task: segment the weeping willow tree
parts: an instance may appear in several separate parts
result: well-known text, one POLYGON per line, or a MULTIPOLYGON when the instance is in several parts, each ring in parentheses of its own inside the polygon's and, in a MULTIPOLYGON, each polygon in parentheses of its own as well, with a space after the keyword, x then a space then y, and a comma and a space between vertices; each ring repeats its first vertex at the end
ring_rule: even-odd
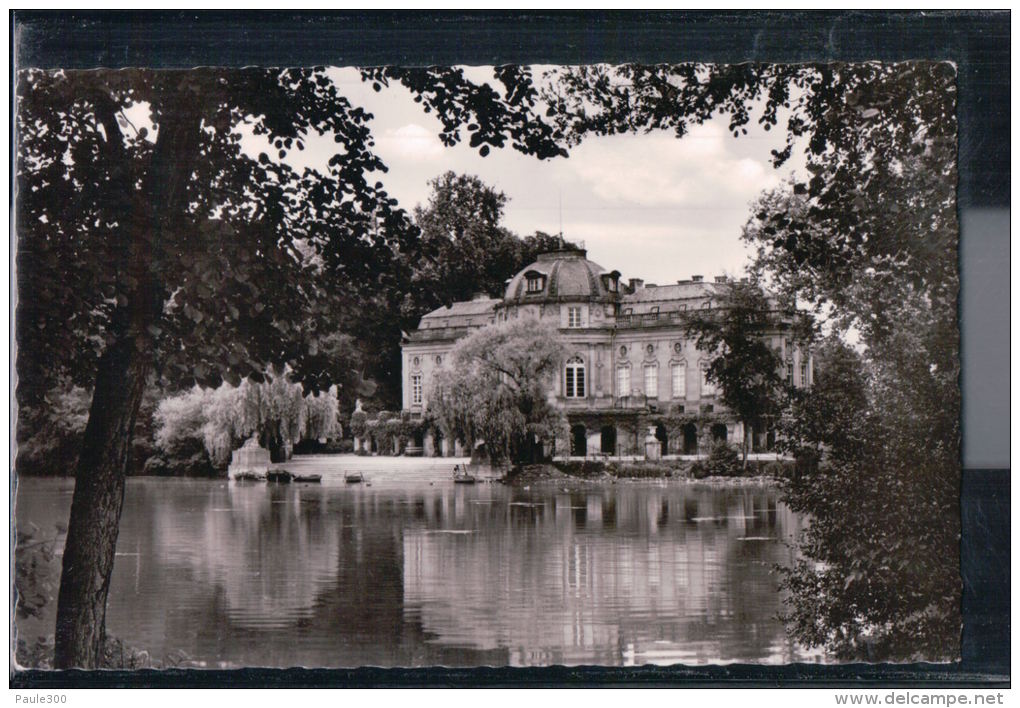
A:
POLYGON ((445 432, 471 445, 482 444, 491 462, 532 462, 538 455, 537 441, 550 441, 565 434, 566 422, 562 412, 550 403, 548 393, 552 379, 556 376, 566 355, 566 350, 555 329, 529 317, 483 328, 459 342, 447 358, 448 364, 435 375, 429 395, 429 412, 445 432))
POLYGON ((337 387, 333 386, 327 391, 304 395, 301 385, 290 381, 285 374, 279 374, 264 382, 256 384, 246 380, 236 387, 226 383, 215 389, 196 387, 186 393, 163 400, 157 411, 156 444, 163 450, 170 450, 185 440, 200 440, 214 465, 225 465, 229 460, 231 452, 255 434, 260 444, 269 449, 273 461, 282 461, 286 445, 304 439, 316 439, 334 436, 339 432, 337 387))

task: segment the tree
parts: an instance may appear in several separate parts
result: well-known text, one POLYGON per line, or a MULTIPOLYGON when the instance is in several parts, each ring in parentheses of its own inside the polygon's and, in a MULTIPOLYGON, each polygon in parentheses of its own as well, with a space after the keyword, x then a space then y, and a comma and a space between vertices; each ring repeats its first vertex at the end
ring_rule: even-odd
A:
POLYGON ((268 448, 274 461, 283 461, 284 443, 335 435, 339 428, 337 390, 334 386, 329 391, 303 394, 301 385, 289 381, 286 375, 278 373, 269 381, 255 384, 245 380, 237 388, 226 383, 215 389, 197 387, 161 402, 156 413, 156 444, 169 456, 182 449, 192 450, 196 443, 203 447, 211 462, 221 469, 229 462, 231 453, 254 433, 262 445, 268 448))
POLYGON ((399 401, 400 331, 415 328, 423 314, 456 301, 467 300, 480 293, 499 298, 503 297, 506 281, 543 252, 574 246, 560 237, 538 232, 521 239, 502 224, 507 201, 506 195, 473 176, 447 172, 430 182, 432 192, 427 203, 414 208, 414 224, 420 231, 420 238, 406 247, 392 263, 393 272, 382 287, 363 288, 359 294, 363 299, 345 326, 358 335, 361 359, 380 388, 376 396, 382 406, 399 401))
POLYGON ((709 380, 717 383, 721 390, 720 400, 743 423, 742 464, 746 470, 749 441, 756 423, 762 420, 775 418, 781 410, 785 381, 781 372, 782 360, 766 338, 784 330, 784 314, 802 329, 802 325, 794 313, 782 313, 756 284, 738 282, 731 284, 716 308, 691 312, 684 323, 687 333, 696 337, 696 347, 712 356, 705 375, 709 380))
POLYGON ((790 410, 781 419, 779 446, 799 459, 819 461, 824 459, 854 461, 873 437, 869 430, 869 380, 866 364, 862 357, 837 336, 831 335, 821 342, 814 353, 813 381, 810 389, 792 389, 790 410))
POLYGON ((839 657, 866 660, 955 659, 959 651, 959 554, 960 404, 958 351, 955 193, 954 94, 943 70, 929 68, 928 73, 888 70, 888 81, 858 88, 841 111, 851 131, 830 160, 810 163, 811 179, 805 184, 794 181, 764 196, 754 210, 743 237, 758 249, 756 270, 767 275, 785 296, 812 303, 836 331, 857 330, 867 367, 866 406, 848 421, 849 410, 861 403, 861 378, 845 355, 837 356, 835 372, 850 389, 831 394, 845 397, 841 407, 828 407, 825 398, 811 397, 795 412, 792 444, 803 448, 822 438, 830 452, 815 476, 797 480, 787 491, 788 504, 813 518, 802 545, 806 557, 825 565, 798 564, 788 576, 791 625, 800 640, 826 646, 839 657))
POLYGON ((536 261, 540 254, 558 250, 579 249, 580 245, 563 238, 562 234, 552 235, 542 231, 537 231, 523 239, 522 252, 516 271, 536 261))
POLYGON ((420 237, 403 247, 389 266, 389 273, 379 273, 381 284, 360 290, 361 306, 353 308, 348 330, 356 334, 373 378, 382 385, 378 395, 383 406, 399 401, 400 343, 401 331, 413 329, 424 314, 458 300, 468 300, 478 293, 501 297, 505 281, 519 269, 521 241, 502 224, 507 197, 475 177, 448 172, 429 182, 432 192, 426 205, 418 205, 413 212, 413 220, 420 237))
POLYGON ((485 184, 477 177, 447 172, 430 182, 432 194, 427 205, 414 208, 414 219, 421 232, 420 245, 424 258, 415 269, 414 282, 420 283, 426 293, 420 304, 426 306, 425 312, 451 302, 470 299, 476 292, 493 296, 502 296, 506 281, 520 265, 520 240, 501 224, 508 199, 504 194, 485 184))
MULTIPOLYGON (((785 113, 787 132, 785 147, 772 153, 778 167, 802 146, 807 171, 758 201, 743 237, 758 249, 756 270, 781 297, 808 303, 837 331, 858 330, 868 369, 866 442, 787 493, 789 503, 813 519, 802 547, 805 559, 790 577, 792 628, 799 641, 828 647, 842 657, 876 660, 957 658, 959 650, 959 557, 960 401, 958 364, 955 70, 949 63, 910 62, 882 64, 579 67, 556 73, 546 92, 557 128, 572 144, 592 135, 670 128, 681 138, 690 126, 724 114, 734 135, 744 134, 754 112, 765 129, 776 127, 785 113)), ((814 436, 836 427, 838 416, 813 431, 808 420, 800 420, 802 435, 793 445, 814 446, 814 436)))
POLYGON ((548 392, 551 381, 559 372, 565 357, 565 350, 555 329, 528 317, 508 321, 480 329, 458 343, 447 358, 447 364, 434 377, 428 400, 428 414, 438 421, 446 434, 455 436, 468 443, 484 442, 486 452, 493 463, 508 461, 514 464, 531 461, 540 453, 534 443, 565 436, 566 418, 549 400, 548 392))
MULTIPOLYGON (((371 151, 370 115, 343 98, 323 68, 165 71, 22 71, 16 78, 17 191, 15 206, 19 300, 16 329, 20 401, 38 400, 57 375, 72 374, 93 396, 77 470, 58 601, 55 667, 95 667, 104 635, 106 600, 112 571, 130 439, 146 380, 154 376, 167 386, 238 384, 243 376, 258 382, 270 365, 290 365, 305 386, 324 389, 331 381, 308 357, 336 305, 323 296, 327 282, 372 283, 376 266, 417 235, 406 215, 369 175, 386 167, 371 151), (293 170, 285 161, 288 150, 301 150, 308 134, 332 135, 338 147, 326 173, 293 170), (275 154, 248 155, 241 137, 246 133, 269 141, 275 154)), ((458 69, 367 69, 363 75, 379 89, 392 80, 401 82, 443 123, 443 142, 456 144, 464 131, 481 153, 506 144, 539 158, 564 154, 545 122, 533 113, 535 90, 528 71, 509 67, 495 72, 502 90, 469 82, 458 69)))
MULTIPOLYGON (((939 446, 950 447, 952 441, 937 441, 931 449, 927 426, 933 417, 921 414, 924 406, 937 405, 917 383, 923 379, 889 374, 887 362, 863 359, 844 346, 828 343, 813 387, 794 407, 787 440, 796 454, 810 453, 821 459, 810 473, 793 476, 784 484, 784 499, 795 510, 812 518, 799 544, 804 558, 783 572, 783 587, 789 591, 787 621, 799 640, 825 649, 842 660, 948 660, 958 656, 960 627, 957 555, 956 489, 949 486, 952 477, 942 465, 939 446)), ((919 362, 916 340, 907 332, 900 341, 905 358, 919 362)))

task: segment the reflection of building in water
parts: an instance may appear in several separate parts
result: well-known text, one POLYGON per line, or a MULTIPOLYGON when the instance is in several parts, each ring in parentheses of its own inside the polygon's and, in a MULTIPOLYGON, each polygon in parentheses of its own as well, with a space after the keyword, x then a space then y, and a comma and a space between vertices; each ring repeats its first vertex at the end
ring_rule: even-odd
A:
POLYGON ((666 489, 659 492, 644 487, 639 491, 565 493, 529 506, 522 502, 501 511, 512 518, 522 518, 518 528, 461 533, 424 529, 404 533, 404 610, 413 613, 438 644, 483 649, 507 648, 512 663, 620 663, 642 657, 664 661, 696 660, 759 661, 782 650, 782 627, 773 618, 780 609, 778 591, 768 573, 773 563, 788 561, 788 551, 774 540, 788 532, 794 517, 765 492, 735 492, 730 495, 666 489), (604 533, 608 517, 612 519, 614 533, 604 533))
MULTIPOLYGON (((811 658, 791 647, 774 615, 781 610, 771 567, 791 560, 790 551, 774 541, 796 530, 797 519, 766 489, 731 490, 639 484, 568 491, 511 489, 496 485, 402 489, 243 487, 203 481, 129 479, 107 619, 110 633, 161 658, 178 649, 211 666, 397 666, 726 661, 790 661, 811 658)), ((19 520, 45 527, 66 518, 70 485, 34 500, 25 496, 28 487, 50 489, 51 480, 25 480, 19 491, 19 520)), ((51 604, 37 634, 52 633, 55 607, 51 604)))

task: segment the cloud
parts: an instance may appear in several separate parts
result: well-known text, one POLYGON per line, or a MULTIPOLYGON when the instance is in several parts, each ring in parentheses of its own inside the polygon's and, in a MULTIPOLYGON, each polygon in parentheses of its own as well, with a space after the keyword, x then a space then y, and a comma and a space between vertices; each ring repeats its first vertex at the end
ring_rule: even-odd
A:
POLYGON ((679 140, 671 133, 617 136, 590 141, 575 149, 568 162, 579 180, 586 184, 596 196, 608 203, 680 208, 706 208, 743 206, 762 191, 778 185, 779 177, 767 163, 734 154, 729 148, 733 141, 720 124, 710 123, 693 127, 688 135, 679 140))
POLYGON ((384 162, 395 162, 404 161, 421 162, 435 160, 442 156, 444 147, 433 130, 429 130, 416 123, 409 123, 395 129, 387 129, 377 140, 377 153, 383 158, 384 162))
POLYGON ((608 269, 620 270, 625 278, 636 277, 661 285, 668 284, 700 273, 707 279, 717 275, 741 276, 750 258, 750 248, 739 239, 739 225, 744 216, 736 212, 726 222, 703 225, 688 222, 662 223, 658 221, 640 222, 637 216, 629 223, 576 219, 565 223, 566 236, 583 240, 588 250, 588 257, 608 269))

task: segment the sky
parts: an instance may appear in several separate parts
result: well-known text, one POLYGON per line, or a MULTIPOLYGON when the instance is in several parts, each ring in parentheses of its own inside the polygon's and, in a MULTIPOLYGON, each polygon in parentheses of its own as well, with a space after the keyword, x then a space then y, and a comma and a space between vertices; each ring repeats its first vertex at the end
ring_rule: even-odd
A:
MULTIPOLYGON (((419 107, 404 88, 394 85, 376 94, 353 69, 332 69, 331 76, 351 103, 371 111, 375 150, 390 171, 376 177, 407 211, 429 199, 428 181, 447 171, 473 175, 508 195, 504 225, 522 237, 539 230, 584 242, 590 259, 610 270, 660 285, 700 275, 740 275, 752 254, 739 238, 752 202, 762 191, 775 187, 803 162, 798 154, 780 171, 771 166, 771 149, 781 148, 786 130, 764 131, 752 121, 747 134, 734 139, 724 117, 694 128, 680 140, 670 132, 591 138, 571 150, 569 157, 540 161, 508 148, 493 150, 484 158, 464 143, 448 149, 438 140, 439 121, 419 107)), ((307 140, 305 152, 289 152, 293 165, 322 168, 337 146, 330 138, 307 140)), ((490 68, 471 68, 466 71, 472 79, 492 81, 490 68)), ((268 148, 251 135, 244 140, 254 154, 268 148)))

